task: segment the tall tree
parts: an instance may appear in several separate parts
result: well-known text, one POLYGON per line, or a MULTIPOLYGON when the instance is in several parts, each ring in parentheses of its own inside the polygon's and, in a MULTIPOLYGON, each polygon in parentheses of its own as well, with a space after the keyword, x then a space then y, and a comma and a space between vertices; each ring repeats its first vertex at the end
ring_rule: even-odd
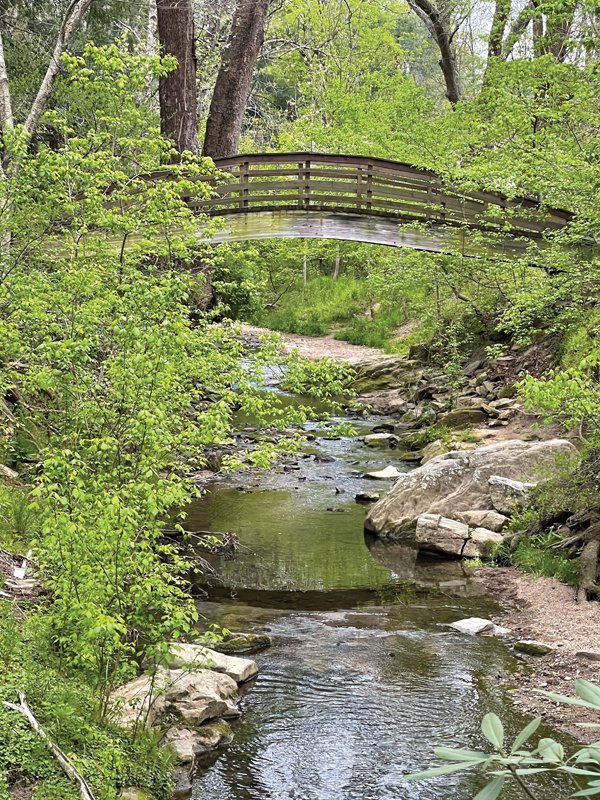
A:
POLYGON ((238 151, 244 114, 250 92, 252 79, 263 44, 267 22, 268 9, 270 0, 238 0, 233 20, 231 34, 221 62, 211 102, 208 116, 203 150, 203 154, 214 158, 235 155, 238 151))
POLYGON ((196 153, 199 148, 198 138, 195 41, 193 7, 192 0, 157 0, 157 12, 158 34, 163 54, 174 56, 178 62, 177 68, 159 81, 159 93, 161 124, 161 133, 174 141, 177 152, 189 151, 196 153))

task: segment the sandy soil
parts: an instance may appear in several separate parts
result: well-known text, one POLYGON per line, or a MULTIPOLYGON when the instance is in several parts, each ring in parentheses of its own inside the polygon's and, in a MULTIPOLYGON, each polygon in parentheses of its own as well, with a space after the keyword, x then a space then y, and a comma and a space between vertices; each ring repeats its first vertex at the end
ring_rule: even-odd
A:
POLYGON ((478 573, 491 595, 495 597, 504 610, 494 621, 510 629, 509 642, 532 639, 553 646, 555 651, 543 656, 520 655, 522 667, 517 674, 509 678, 510 688, 514 687, 513 702, 522 710, 537 716, 543 716, 551 725, 572 735, 581 741, 590 742, 599 740, 598 730, 575 727, 577 722, 600 722, 600 715, 582 708, 558 704, 533 692, 538 689, 574 696, 573 682, 580 677, 600 684, 600 604, 596 602, 577 603, 575 589, 550 578, 534 578, 511 568, 484 568, 478 573), (593 660, 580 653, 596 654, 599 660, 593 660))
MULTIPOLYGON (((352 358, 358 358, 368 356, 385 356, 384 352, 380 349, 357 345, 334 339, 333 336, 317 337, 302 336, 294 334, 278 333, 289 350, 296 348, 302 357, 313 359, 324 357, 330 357, 336 360, 342 361, 352 358)), ((262 335, 274 333, 272 331, 254 326, 242 324, 242 334, 249 339, 259 339, 262 335)))

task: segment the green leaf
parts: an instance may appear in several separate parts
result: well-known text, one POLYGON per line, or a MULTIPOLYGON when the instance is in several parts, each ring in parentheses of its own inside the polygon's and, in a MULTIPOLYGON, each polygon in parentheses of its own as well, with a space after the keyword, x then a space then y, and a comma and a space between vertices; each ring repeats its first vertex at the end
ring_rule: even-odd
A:
POLYGON ((515 740, 511 749, 511 754, 513 754, 522 747, 537 730, 542 721, 541 716, 532 720, 529 724, 525 726, 515 739, 515 740))
POLYGON ((409 773, 404 776, 405 780, 410 781, 424 780, 430 778, 453 773, 462 770, 479 765, 481 761, 473 761, 471 762, 462 762, 458 764, 451 764, 440 767, 434 768, 418 773, 409 773))
POLYGON ((600 687, 599 687, 588 681, 583 679, 578 679, 575 683, 575 688, 578 695, 585 701, 600 709, 600 687))
POLYGON ((493 713, 487 713, 484 718, 481 725, 481 731, 491 744, 495 746, 498 750, 502 750, 504 742, 504 732, 503 725, 499 717, 493 713))
POLYGON ((443 747, 434 748, 434 754, 441 759, 451 761, 483 761, 489 758, 488 754, 482 752, 462 749, 455 749, 443 747))
POLYGON ((555 763, 561 763, 564 758, 564 748, 560 743, 550 738, 545 738, 540 740, 537 750, 544 761, 555 763))
POLYGON ((496 800, 500 795, 503 789, 505 781, 505 777, 500 777, 495 778, 489 783, 477 794, 473 800, 496 800))

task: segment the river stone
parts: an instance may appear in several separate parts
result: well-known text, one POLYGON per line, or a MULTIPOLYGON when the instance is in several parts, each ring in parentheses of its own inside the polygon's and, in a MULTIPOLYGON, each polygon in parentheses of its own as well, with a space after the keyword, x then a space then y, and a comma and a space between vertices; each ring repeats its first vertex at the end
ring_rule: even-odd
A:
POLYGON ((555 648, 552 646, 542 642, 533 640, 521 640, 514 643, 514 649, 519 652, 529 655, 536 656, 542 656, 554 652, 555 648))
POLYGON ((512 514, 516 506, 526 500, 530 491, 538 484, 534 483, 526 483, 496 475, 489 477, 489 487, 492 504, 495 509, 502 514, 508 515, 512 514))
POLYGON ((508 629, 496 625, 490 620, 475 617, 457 621, 448 626, 459 632, 470 635, 477 635, 483 633, 491 633, 495 635, 504 635, 508 633, 508 629))
POLYGON ((577 658, 593 661, 600 661, 600 652, 588 651, 579 651, 575 654, 577 658))
POLYGON ((166 657, 166 666, 176 669, 185 667, 196 670, 209 670, 227 675, 238 683, 244 682, 255 676, 258 671, 256 663, 251 660, 222 654, 198 644, 172 642, 166 657))
POLYGON ((195 757, 195 751, 196 739, 192 730, 178 726, 173 726, 165 732, 162 741, 171 748, 175 757, 177 763, 184 764, 193 762, 195 757))
POLYGON ((446 555, 461 556, 466 542, 469 537, 469 527, 463 523, 434 514, 423 514, 417 519, 415 539, 420 549, 436 551, 446 555))
POLYGON ((422 462, 424 464, 428 462, 432 459, 449 451, 449 447, 441 440, 436 440, 431 442, 424 447, 421 452, 422 462))
POLYGON ((398 439, 393 433, 387 432, 381 433, 373 433, 363 437, 363 442, 367 445, 373 447, 383 445, 392 446, 398 443, 398 439))
POLYGON ((145 674, 122 686, 112 693, 110 705, 116 722, 123 727, 131 727, 142 721, 149 727, 155 725, 163 714, 172 714, 189 724, 197 725, 207 720, 222 717, 236 717, 240 715, 237 705, 237 683, 230 676, 205 669, 196 673, 183 669, 169 669, 159 668, 154 677, 145 674))
POLYGON ((457 408, 448 412, 441 417, 440 424, 449 428, 463 428, 482 423, 487 420, 487 415, 479 408, 470 407, 468 408, 457 408))
POLYGON ((470 526, 478 528, 484 528, 494 532, 501 532, 509 520, 509 518, 495 511, 489 510, 468 510, 457 515, 460 520, 470 526))
POLYGON ((376 502, 380 499, 380 494, 373 492, 360 492, 355 495, 355 502, 362 504, 368 504, 376 502))
POLYGON ((251 654, 263 651, 272 645, 271 639, 267 634, 261 633, 235 633, 231 632, 222 641, 213 645, 213 649, 221 653, 228 655, 251 654))
POLYGON ((397 478, 403 474, 393 466, 389 466, 381 470, 365 473, 364 477, 366 478, 380 480, 387 480, 397 478))
POLYGON ((192 779, 193 769, 188 765, 180 765, 174 769, 173 776, 174 788, 170 796, 171 800, 188 800, 191 796, 193 789, 192 779))
POLYGON ((566 440, 555 439, 541 442, 526 442, 519 440, 509 440, 492 444, 469 451, 456 450, 434 458, 426 464, 410 472, 401 474, 393 487, 370 510, 365 523, 366 529, 381 537, 402 538, 413 542, 417 518, 423 514, 430 513, 452 518, 463 512, 471 510, 488 510, 493 507, 490 493, 489 478, 494 475, 507 474, 519 480, 530 480, 541 467, 547 468, 554 467, 556 456, 576 456, 577 452, 574 446, 566 440))
POLYGON ((462 556, 466 558, 488 558, 493 547, 502 543, 503 539, 502 534, 483 528, 479 527, 470 531, 470 536, 463 549, 462 556))
POLYGON ((129 787, 122 790, 119 796, 119 800, 153 800, 153 798, 146 792, 136 787, 129 787))

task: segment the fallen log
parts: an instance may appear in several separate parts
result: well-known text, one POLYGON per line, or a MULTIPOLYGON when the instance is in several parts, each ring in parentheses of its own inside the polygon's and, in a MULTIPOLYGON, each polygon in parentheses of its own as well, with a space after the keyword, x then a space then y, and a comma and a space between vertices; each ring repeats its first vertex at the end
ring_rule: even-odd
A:
POLYGON ((46 743, 49 749, 67 776, 79 785, 82 800, 95 800, 92 791, 84 777, 79 773, 65 753, 51 740, 49 736, 40 724, 26 702, 24 694, 19 693, 19 705, 7 701, 3 701, 4 706, 19 713, 25 717, 33 729, 46 743))

